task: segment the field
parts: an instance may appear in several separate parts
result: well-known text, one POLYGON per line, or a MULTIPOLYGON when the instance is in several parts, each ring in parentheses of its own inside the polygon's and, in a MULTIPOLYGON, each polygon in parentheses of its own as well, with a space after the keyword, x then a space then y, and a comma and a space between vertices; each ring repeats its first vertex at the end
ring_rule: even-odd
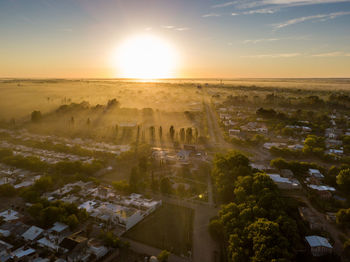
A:
POLYGON ((187 256, 187 252, 192 249, 192 230, 194 211, 191 209, 169 204, 163 204, 161 208, 160 208, 129 231, 126 233, 125 237, 161 249, 166 249, 178 255, 183 254, 187 256))

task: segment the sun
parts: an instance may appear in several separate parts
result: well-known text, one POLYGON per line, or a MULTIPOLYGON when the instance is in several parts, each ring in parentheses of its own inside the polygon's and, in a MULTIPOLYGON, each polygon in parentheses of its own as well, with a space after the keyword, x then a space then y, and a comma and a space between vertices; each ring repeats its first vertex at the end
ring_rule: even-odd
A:
POLYGON ((129 38, 119 45, 114 60, 119 77, 128 78, 149 79, 168 78, 174 77, 177 60, 177 55, 175 49, 169 44, 161 38, 151 35, 138 35, 129 38))

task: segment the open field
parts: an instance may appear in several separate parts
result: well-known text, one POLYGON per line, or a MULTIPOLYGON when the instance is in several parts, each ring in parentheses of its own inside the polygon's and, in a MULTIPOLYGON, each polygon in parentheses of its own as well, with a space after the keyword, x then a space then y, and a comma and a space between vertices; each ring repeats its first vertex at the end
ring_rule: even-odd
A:
POLYGON ((126 237, 139 242, 162 249, 166 249, 178 255, 185 254, 183 255, 188 255, 188 251, 192 249, 192 232, 194 211, 191 209, 170 204, 162 204, 164 205, 128 232, 125 236, 126 237))

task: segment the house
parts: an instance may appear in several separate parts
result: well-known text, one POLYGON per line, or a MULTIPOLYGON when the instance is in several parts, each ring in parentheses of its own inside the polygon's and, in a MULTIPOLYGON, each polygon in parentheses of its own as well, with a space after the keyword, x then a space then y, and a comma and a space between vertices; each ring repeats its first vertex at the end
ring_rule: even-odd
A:
POLYGON ((333 187, 328 186, 324 185, 315 185, 312 184, 308 185, 309 188, 320 191, 334 191, 337 190, 333 187))
POLYGON ((15 260, 22 261, 26 259, 30 260, 28 259, 36 254, 36 250, 31 248, 29 248, 21 247, 12 252, 12 257, 15 261, 17 261, 15 260))
POLYGON ((235 136, 239 135, 241 131, 238 129, 229 129, 229 136, 235 136))
POLYGON ((19 219, 18 214, 18 212, 10 209, 7 210, 0 213, 0 217, 2 217, 6 222, 15 220, 19 219))
POLYGON ((68 234, 69 232, 69 226, 65 224, 59 222, 55 222, 53 226, 49 231, 52 233, 50 234, 62 236, 68 234))
POLYGON ((305 238, 310 248, 311 252, 313 256, 321 256, 332 253, 333 249, 332 245, 329 242, 326 238, 319 236, 314 235, 312 236, 306 236, 305 238))
POLYGON ((310 176, 320 179, 323 179, 324 177, 324 175, 317 169, 309 169, 308 172, 310 176))
POLYGON ((39 237, 44 231, 45 230, 35 226, 31 226, 27 231, 22 234, 22 236, 25 240, 29 241, 33 241, 39 237))
POLYGON ((88 243, 90 253, 94 254, 97 260, 102 258, 103 257, 109 252, 108 248, 102 245, 98 242, 93 240, 90 240, 88 243))
POLYGON ((300 183, 295 179, 292 180, 292 179, 282 177, 278 174, 267 174, 275 183, 279 188, 284 189, 300 189, 300 183))
POLYGON ((11 259, 11 250, 13 247, 12 245, 5 242, 1 240, 0 241, 0 260, 1 262, 5 262, 11 259))

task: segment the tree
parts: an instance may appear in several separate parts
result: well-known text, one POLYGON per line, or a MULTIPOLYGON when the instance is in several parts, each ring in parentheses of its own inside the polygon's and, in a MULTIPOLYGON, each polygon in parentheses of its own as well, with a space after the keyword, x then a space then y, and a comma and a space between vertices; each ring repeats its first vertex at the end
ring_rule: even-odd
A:
POLYGON ((79 226, 79 221, 75 214, 71 214, 73 215, 68 216, 65 222, 66 222, 66 223, 70 228, 72 230, 76 228, 77 228, 78 224, 79 226))
POLYGON ((123 193, 128 193, 130 191, 130 187, 127 181, 125 180, 119 180, 121 181, 116 181, 112 183, 112 185, 116 191, 125 192, 123 193))
POLYGON ((222 224, 219 219, 214 219, 210 221, 209 226, 209 231, 211 235, 214 239, 218 241, 219 240, 223 240, 224 236, 224 229, 222 224))
POLYGON ((336 223, 344 227, 350 227, 350 208, 348 209, 340 209, 336 214, 336 223))
POLYGON ((150 134, 150 138, 152 142, 155 140, 155 127, 153 126, 152 125, 149 129, 150 134))
POLYGON ((270 166, 275 167, 279 169, 287 169, 289 168, 289 164, 288 163, 285 159, 281 158, 276 158, 278 159, 274 159, 270 161, 270 166))
POLYGON ((185 141, 185 130, 186 129, 182 128, 180 130, 180 141, 183 142, 185 141))
POLYGON ((131 171, 129 182, 129 187, 131 192, 138 192, 139 190, 140 178, 138 170, 136 167, 133 167, 131 171))
POLYGON ((174 141, 175 131, 174 126, 171 126, 169 130, 170 139, 173 141, 174 141))
POLYGON ((157 257, 159 261, 160 262, 167 262, 170 255, 170 252, 166 250, 162 250, 157 257))
POLYGON ((161 141, 162 139, 162 134, 163 136, 162 127, 161 125, 159 128, 159 137, 161 141))
POLYGON ((186 141, 187 143, 191 143, 193 138, 192 129, 193 128, 187 128, 186 131, 186 141))
POLYGON ((240 153, 235 151, 232 151, 224 155, 222 154, 217 154, 214 160, 214 166, 212 175, 215 182, 215 185, 219 196, 222 201, 227 202, 233 200, 234 196, 233 191, 234 193, 235 182, 239 176, 243 176, 250 175, 252 171, 249 165, 249 159, 245 156, 240 153))
POLYGON ((32 122, 37 123, 41 121, 42 117, 42 115, 40 111, 33 111, 31 114, 31 120, 32 122))
POLYGON ((350 192, 350 169, 345 169, 340 171, 336 178, 336 181, 340 188, 345 192, 350 192))
POLYGON ((170 179, 167 177, 165 177, 161 179, 160 184, 160 189, 161 193, 166 194, 170 194, 172 190, 170 179))
POLYGON ((12 197, 16 195, 16 189, 10 184, 3 184, 1 185, 0 186, 0 197, 12 197))
POLYGON ((198 130, 199 129, 195 128, 194 136, 195 140, 195 142, 198 142, 199 132, 198 134, 198 130))

